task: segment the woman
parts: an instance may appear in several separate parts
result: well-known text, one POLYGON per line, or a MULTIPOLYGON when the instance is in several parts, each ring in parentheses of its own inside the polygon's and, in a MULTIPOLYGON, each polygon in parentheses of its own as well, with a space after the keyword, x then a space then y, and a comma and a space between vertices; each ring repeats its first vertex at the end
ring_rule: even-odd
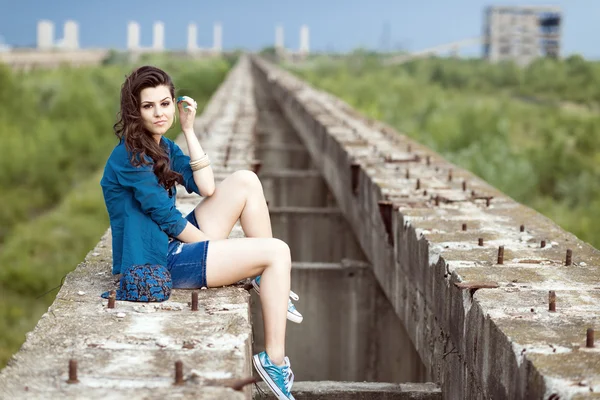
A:
POLYGON ((216 187, 209 159, 202 148, 194 131, 194 120, 197 106, 194 100, 186 96, 175 99, 175 90, 171 79, 163 70, 145 65, 132 72, 122 85, 119 118, 113 129, 120 140, 107 161, 101 184, 110 219, 113 244, 113 274, 123 273, 129 266, 149 263, 166 266, 170 271, 173 288, 219 287, 232 284, 249 277, 259 277, 252 282, 261 296, 266 351, 254 356, 252 360, 260 375, 279 399, 294 399, 290 392, 294 376, 284 351, 286 316, 298 323, 302 318, 289 300, 291 264, 290 249, 283 241, 273 238, 268 210, 260 181, 252 171, 236 171, 216 187), (195 192, 205 198, 185 219, 175 207, 176 183, 182 184, 188 192, 195 192), (180 117, 180 124, 189 149, 189 157, 172 141, 163 136, 174 123, 177 112, 180 117), (227 239, 238 218, 245 233, 245 238, 227 239))

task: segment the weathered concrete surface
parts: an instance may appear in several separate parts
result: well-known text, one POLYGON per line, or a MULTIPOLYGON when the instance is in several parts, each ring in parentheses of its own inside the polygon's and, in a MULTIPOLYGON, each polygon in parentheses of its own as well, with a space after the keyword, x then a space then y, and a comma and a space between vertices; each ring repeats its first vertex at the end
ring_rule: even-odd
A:
MULTIPOLYGON (((227 387, 233 380, 251 376, 251 327, 248 291, 240 287, 199 290, 199 311, 193 313, 188 305, 191 290, 174 290, 169 300, 162 303, 117 302, 116 309, 106 309, 106 301, 100 297, 100 293, 115 287, 118 277, 111 276, 110 230, 97 246, 75 270, 68 275, 54 302, 32 332, 28 333, 25 344, 0 373, 0 393, 2 398, 65 399, 197 398, 216 399, 242 399, 251 397, 251 386, 238 393, 227 387), (79 363, 78 384, 67 384, 68 361, 71 357, 79 363), (174 363, 180 359, 184 366, 185 385, 174 386, 174 363)), ((218 181, 233 170, 249 167, 254 154, 254 128, 256 117, 249 63, 243 58, 230 73, 196 123, 196 132, 202 136, 201 143, 209 155, 218 181)), ((184 213, 190 212, 200 200, 197 195, 188 195, 184 188, 179 188, 177 206, 184 213)), ((230 236, 238 237, 244 234, 238 224, 230 236)), ((185 141, 180 137, 177 142, 186 150, 185 141)))
MULTIPOLYGON (((294 385, 294 397, 298 400, 368 400, 372 399, 385 400, 439 400, 443 399, 441 391, 435 384, 429 383, 424 383, 420 384, 414 383, 395 384, 389 383, 359 382, 347 382, 322 381, 318 382, 300 382, 294 385)), ((262 399, 275 398, 271 395, 265 395, 256 391, 253 399, 262 399)), ((265 392, 267 388, 262 382, 259 386, 265 392)))
MULTIPOLYGON (((289 323, 286 332, 286 354, 290 357, 296 381, 325 381, 414 382, 424 381, 425 369, 398 317, 373 276, 372 268, 365 262, 346 260, 340 263, 293 263, 292 278, 294 291, 300 296, 300 301, 294 303, 307 320, 301 324, 289 323)), ((253 324, 254 351, 264 351, 264 333, 261 324, 253 324)), ((262 320, 259 297, 254 294, 252 304, 252 320, 262 320)))
POLYGON ((600 391, 600 349, 582 349, 587 327, 598 328, 600 277, 600 253, 534 211, 515 202, 475 176, 445 161, 437 154, 376 121, 368 121, 337 98, 316 90, 288 73, 255 57, 253 62, 256 79, 282 108, 307 148, 315 165, 322 173, 356 235, 383 289, 405 326, 428 371, 429 378, 441 384, 445 398, 547 398, 552 395, 573 398, 600 391), (457 283, 491 282, 499 287, 491 289, 466 290, 458 288, 457 283), (389 201, 392 207, 387 230, 380 209, 380 201, 389 201), (548 290, 556 290, 557 313, 547 312, 548 290), (573 250, 573 265, 564 266, 566 249, 573 250), (497 264, 498 246, 504 246, 504 264, 497 264), (546 240, 546 247, 540 248, 540 240, 546 240), (461 231, 463 222, 467 224, 467 231, 461 231), (483 238, 483 246, 478 246, 478 238, 483 238))

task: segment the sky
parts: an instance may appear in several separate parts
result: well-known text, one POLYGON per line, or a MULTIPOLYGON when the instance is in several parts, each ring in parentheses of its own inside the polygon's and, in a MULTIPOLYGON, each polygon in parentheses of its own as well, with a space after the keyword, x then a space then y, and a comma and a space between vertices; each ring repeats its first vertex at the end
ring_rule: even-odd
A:
MULTIPOLYGON (((275 26, 280 24, 284 27, 286 48, 299 49, 299 29, 304 23, 310 28, 310 50, 347 52, 360 47, 375 50, 397 48, 413 51, 481 35, 484 8, 489 5, 559 5, 563 12, 563 56, 578 53, 589 59, 600 59, 599 34, 591 28, 600 21, 600 0, 557 0, 553 2, 533 0, 522 2, 514 0, 493 1, 469 0, 314 0, 288 1, 249 0, 181 1, 133 0, 0 0, 0 41, 14 47, 35 46, 37 20, 44 19, 54 22, 56 39, 62 38, 64 21, 71 19, 78 22, 80 47, 126 49, 127 21, 137 21, 141 27, 141 45, 148 48, 152 42, 152 24, 160 19, 165 25, 165 45, 167 49, 184 49, 187 41, 187 26, 191 21, 198 26, 198 46, 211 48, 213 23, 219 21, 223 26, 223 49, 238 49, 257 50, 274 44, 275 26)), ((463 48, 462 55, 476 55, 480 53, 480 47, 463 48)))

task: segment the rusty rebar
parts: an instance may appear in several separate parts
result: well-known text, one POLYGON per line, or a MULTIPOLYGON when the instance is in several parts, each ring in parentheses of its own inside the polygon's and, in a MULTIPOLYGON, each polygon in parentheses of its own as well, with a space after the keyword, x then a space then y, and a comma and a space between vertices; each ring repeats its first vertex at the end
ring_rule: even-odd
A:
POLYGON ((484 241, 483 238, 478 238, 478 244, 479 246, 483 246, 484 245, 484 241))
POLYGON ((191 311, 198 311, 198 291, 194 291, 192 292, 191 311))
POLYGON ((353 163, 355 164, 351 164, 351 184, 352 192, 355 196, 358 192, 358 188, 360 169, 360 164, 359 164, 353 163))
POLYGON ((431 162, 431 158, 428 154, 428 156, 426 156, 426 165, 429 166, 430 166, 431 162))
POLYGON ((116 296, 116 290, 112 290, 109 292, 107 308, 111 309, 115 308, 116 296))
POLYGON ((453 178, 452 173, 452 169, 449 169, 448 174, 448 181, 451 182, 453 178))
POLYGON ((486 206, 489 207, 490 205, 491 200, 488 196, 486 199, 486 206))
POLYGON ((183 365, 182 361, 179 360, 175 362, 175 380, 174 384, 177 385, 181 385, 184 383, 183 374, 183 365))
POLYGON ((464 223, 462 225, 462 231, 467 231, 467 225, 468 224, 464 223))
POLYGON ((416 190, 419 190, 420 188, 420 179, 417 179, 416 182, 416 190))
POLYGON ((234 380, 228 383, 226 386, 229 387, 234 390, 238 391, 242 391, 245 386, 249 384, 256 383, 258 380, 254 377, 246 377, 248 378, 238 379, 234 380))
POLYGON ((549 291, 549 311, 551 312, 555 312, 556 310, 556 295, 555 291, 549 291))
POLYGON ((405 179, 410 179, 410 170, 407 168, 405 172, 405 179))
POLYGON ((524 225, 520 225, 520 232, 524 232, 525 228, 525 226, 524 225))
POLYGON ((77 360, 71 359, 69 361, 69 378, 66 383, 72 384, 79 383, 77 369, 78 365, 77 360))
POLYGON ((546 246, 546 242, 545 240, 541 240, 540 247, 543 248, 546 246))
POLYGON ((463 180, 462 185, 462 190, 465 191, 467 190, 467 185, 466 180, 463 180))
POLYGON ((262 166, 262 162, 260 161, 254 161, 252 164, 252 171, 256 174, 258 174, 262 166))
POLYGON ((572 263, 572 251, 571 249, 567 249, 566 254, 565 266, 570 266, 572 263))
POLYGON ((439 206, 439 204, 440 200, 438 195, 436 195, 434 199, 436 207, 437 206, 439 206))
POLYGON ((499 246, 498 250, 497 263, 499 264, 503 264, 504 258, 504 246, 499 246))
POLYGON ((586 334, 586 347, 589 348, 593 348, 594 346, 594 329, 592 328, 588 328, 586 334))

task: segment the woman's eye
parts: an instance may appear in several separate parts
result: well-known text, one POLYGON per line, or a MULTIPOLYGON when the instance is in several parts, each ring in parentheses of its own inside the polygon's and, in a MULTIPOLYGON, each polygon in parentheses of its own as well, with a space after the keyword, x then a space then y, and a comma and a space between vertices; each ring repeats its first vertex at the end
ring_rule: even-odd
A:
POLYGON ((147 109, 151 107, 151 105, 150 104, 146 104, 142 107, 146 109, 147 109))
POLYGON ((163 102, 162 105, 164 107, 166 107, 170 105, 170 102, 166 101, 168 102, 163 102))

